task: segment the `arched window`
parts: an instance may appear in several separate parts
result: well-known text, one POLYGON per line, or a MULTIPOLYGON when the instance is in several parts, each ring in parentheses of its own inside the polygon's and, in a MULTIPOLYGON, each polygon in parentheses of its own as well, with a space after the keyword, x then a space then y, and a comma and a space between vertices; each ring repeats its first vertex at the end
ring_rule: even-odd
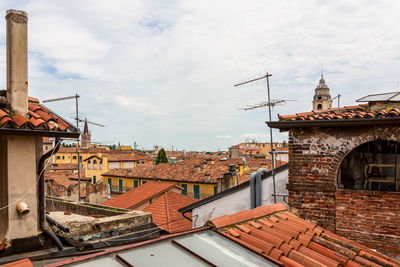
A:
POLYGON ((338 188, 366 190, 389 191, 400 191, 400 143, 395 141, 378 140, 376 141, 368 142, 353 149, 342 161, 338 173, 338 188))
POLYGON ((89 160, 87 163, 87 169, 91 169, 91 162, 89 160))
POLYGON ((93 169, 97 169, 97 162, 95 159, 93 162, 93 169))
POLYGON ((103 169, 102 160, 100 160, 99 165, 99 169, 102 170, 103 169))
POLYGON ((318 110, 322 110, 322 104, 318 104, 317 107, 318 110))

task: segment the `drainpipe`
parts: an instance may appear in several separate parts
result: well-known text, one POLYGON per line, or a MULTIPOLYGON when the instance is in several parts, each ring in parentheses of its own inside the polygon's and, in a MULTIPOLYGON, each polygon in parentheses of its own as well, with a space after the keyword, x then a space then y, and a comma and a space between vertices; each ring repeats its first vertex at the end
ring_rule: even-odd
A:
POLYGON ((59 150, 60 144, 60 139, 58 136, 55 141, 55 147, 51 150, 46 153, 40 158, 38 168, 38 175, 40 175, 39 180, 39 213, 40 227, 43 231, 44 232, 49 235, 51 239, 55 242, 59 250, 62 251, 64 248, 61 242, 58 238, 47 226, 45 220, 46 220, 45 211, 45 194, 44 167, 44 163, 46 159, 50 157, 53 153, 55 154, 59 150))
POLYGON ((267 173, 267 169, 263 168, 261 168, 256 172, 255 179, 256 183, 255 184, 255 197, 256 207, 257 207, 261 206, 262 202, 262 178, 261 180, 262 175, 267 173))

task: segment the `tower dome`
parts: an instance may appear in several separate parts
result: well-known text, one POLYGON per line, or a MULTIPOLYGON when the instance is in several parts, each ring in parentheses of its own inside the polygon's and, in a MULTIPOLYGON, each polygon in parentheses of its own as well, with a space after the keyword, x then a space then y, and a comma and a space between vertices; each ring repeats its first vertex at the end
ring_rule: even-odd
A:
POLYGON ((318 86, 316 87, 313 102, 313 111, 324 110, 332 107, 332 101, 329 87, 328 87, 324 78, 323 74, 321 74, 321 78, 320 78, 318 86))

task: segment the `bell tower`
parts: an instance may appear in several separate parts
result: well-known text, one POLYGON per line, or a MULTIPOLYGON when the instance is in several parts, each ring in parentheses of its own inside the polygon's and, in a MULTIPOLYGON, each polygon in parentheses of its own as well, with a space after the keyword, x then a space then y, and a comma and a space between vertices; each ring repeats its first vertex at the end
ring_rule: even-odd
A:
POLYGON ((332 107, 332 101, 330 93, 330 90, 325 81, 325 80, 322 73, 319 81, 319 85, 316 87, 313 102, 313 111, 315 111, 324 110, 332 107))
POLYGON ((88 129, 88 123, 86 118, 85 117, 84 131, 81 135, 81 144, 82 148, 87 148, 91 147, 91 134, 89 130, 88 129))

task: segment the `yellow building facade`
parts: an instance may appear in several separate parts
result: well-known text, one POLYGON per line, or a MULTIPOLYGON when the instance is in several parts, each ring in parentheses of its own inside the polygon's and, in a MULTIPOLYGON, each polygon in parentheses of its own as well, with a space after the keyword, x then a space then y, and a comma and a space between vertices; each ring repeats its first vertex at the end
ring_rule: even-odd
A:
MULTIPOLYGON (((217 183, 198 183, 182 181, 167 180, 163 180, 157 179, 157 181, 167 182, 181 186, 183 189, 182 194, 188 195, 198 199, 202 199, 208 197, 217 193, 217 183)), ((130 190, 143 184, 147 182, 154 182, 154 179, 141 178, 119 177, 103 175, 104 182, 110 184, 112 192, 117 193, 122 193, 130 190)))

